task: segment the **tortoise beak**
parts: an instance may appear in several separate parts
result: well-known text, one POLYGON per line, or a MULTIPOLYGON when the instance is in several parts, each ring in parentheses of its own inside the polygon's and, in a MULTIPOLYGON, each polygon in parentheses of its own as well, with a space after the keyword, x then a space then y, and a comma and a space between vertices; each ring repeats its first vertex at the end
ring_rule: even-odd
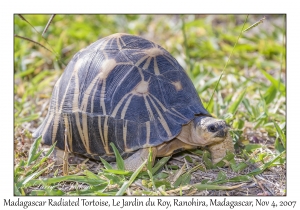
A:
POLYGON ((223 138, 226 137, 230 128, 230 126, 226 124, 225 125, 223 128, 219 129, 219 132, 218 130, 214 136, 217 137, 223 138))
POLYGON ((222 138, 227 136, 227 133, 228 129, 224 128, 226 129, 223 129, 217 132, 215 136, 216 137, 221 137, 222 138))

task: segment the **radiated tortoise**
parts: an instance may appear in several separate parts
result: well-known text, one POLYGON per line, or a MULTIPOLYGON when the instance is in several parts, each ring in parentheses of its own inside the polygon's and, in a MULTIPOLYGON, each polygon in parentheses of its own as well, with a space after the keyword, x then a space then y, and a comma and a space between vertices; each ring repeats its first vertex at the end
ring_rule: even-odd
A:
POLYGON ((183 150, 207 146, 211 152, 213 161, 217 162, 226 154, 226 150, 233 151, 233 145, 228 131, 228 127, 224 121, 212 117, 203 106, 196 90, 186 73, 173 56, 160 46, 139 36, 117 33, 99 40, 76 53, 55 85, 52 96, 48 113, 40 127, 34 133, 32 137, 36 138, 42 135, 42 142, 47 145, 51 145, 57 141, 57 146, 60 150, 65 148, 64 134, 66 129, 68 147, 70 151, 81 154, 94 159, 101 157, 109 161, 114 161, 114 154, 109 142, 114 143, 125 160, 125 169, 134 171, 148 156, 149 147, 152 147, 153 157, 161 157, 170 155, 183 150))

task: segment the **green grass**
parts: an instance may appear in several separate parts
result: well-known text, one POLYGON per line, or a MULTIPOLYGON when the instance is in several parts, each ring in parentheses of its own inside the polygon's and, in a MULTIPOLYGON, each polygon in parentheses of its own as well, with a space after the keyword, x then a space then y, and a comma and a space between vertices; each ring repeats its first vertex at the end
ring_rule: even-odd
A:
MULTIPOLYGON (((121 195, 125 194, 142 195, 184 195, 201 193, 206 188, 211 195, 219 195, 229 190, 234 195, 239 195, 237 189, 250 182, 254 182, 256 176, 272 173, 276 175, 280 173, 285 174, 286 154, 286 91, 285 76, 286 72, 285 19, 284 15, 267 15, 265 21, 253 27, 264 15, 258 15, 242 15, 56 15, 43 38, 41 35, 51 15, 23 15, 38 32, 19 16, 15 16, 15 35, 28 38, 45 46, 47 49, 30 41, 16 37, 14 45, 14 66, 15 84, 14 88, 15 100, 14 106, 15 122, 15 165, 14 182, 16 195, 121 195), (52 149, 45 154, 41 153, 38 140, 31 145, 31 132, 36 129, 45 117, 53 86, 74 54, 96 40, 116 32, 124 32, 142 36, 156 42, 170 52, 186 70, 193 82, 205 107, 216 117, 224 119, 232 126, 231 134, 235 142, 236 154, 229 154, 220 162, 213 166, 208 151, 196 150, 161 159, 152 166, 146 164, 143 171, 129 172, 124 171, 124 164, 121 158, 117 156, 117 169, 112 169, 109 163, 102 161, 103 165, 99 171, 93 171, 86 162, 76 165, 69 165, 70 176, 62 176, 62 166, 54 165, 50 156, 52 149), (227 163, 230 167, 221 169, 227 163), (66 184, 73 187, 64 188, 66 184), (198 176, 211 178, 206 179, 198 176)), ((280 183, 280 187, 268 190, 275 195, 285 195, 285 182, 281 176, 276 181, 280 183)), ((257 187, 253 194, 263 191, 257 187)))

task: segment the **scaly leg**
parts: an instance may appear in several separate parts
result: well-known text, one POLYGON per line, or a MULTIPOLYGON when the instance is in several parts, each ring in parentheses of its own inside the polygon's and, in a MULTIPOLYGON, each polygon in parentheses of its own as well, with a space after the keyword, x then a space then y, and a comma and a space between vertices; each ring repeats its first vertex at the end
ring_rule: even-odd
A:
POLYGON ((212 160, 212 161, 214 164, 218 162, 225 156, 227 151, 233 152, 234 154, 234 147, 232 138, 228 132, 226 139, 223 142, 209 146, 208 147, 209 150, 211 154, 212 160))

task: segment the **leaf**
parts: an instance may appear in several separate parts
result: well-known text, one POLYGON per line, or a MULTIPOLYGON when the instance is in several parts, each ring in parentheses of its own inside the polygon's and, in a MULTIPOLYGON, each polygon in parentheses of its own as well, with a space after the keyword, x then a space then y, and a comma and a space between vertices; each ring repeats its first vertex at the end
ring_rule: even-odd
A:
POLYGON ((39 185, 48 185, 58 183, 64 181, 69 181, 80 182, 93 185, 97 185, 102 184, 107 182, 101 179, 91 179, 85 176, 71 175, 66 175, 68 176, 64 176, 51 178, 35 180, 31 180, 26 183, 26 187, 34 186, 39 185))
POLYGON ((259 144, 249 144, 245 146, 245 150, 248 152, 252 152, 250 151, 263 147, 259 144))
POLYGON ((145 160, 141 165, 132 175, 129 180, 130 181, 125 181, 120 189, 116 194, 117 195, 123 195, 127 189, 132 183, 136 178, 147 162, 147 160, 145 160))
POLYGON ((61 196, 66 194, 63 191, 54 189, 49 190, 47 187, 45 190, 34 190, 29 194, 32 196, 61 196))
POLYGON ((53 144, 52 145, 47 152, 45 156, 45 158, 47 158, 51 155, 55 148, 57 142, 53 142, 55 143, 53 144))
POLYGON ((282 142, 283 147, 286 148, 286 137, 282 130, 274 120, 273 122, 278 134, 279 134, 279 136, 282 142))
POLYGON ((14 77, 17 78, 22 78, 31 74, 36 70, 33 68, 31 68, 24 71, 22 71, 20 72, 15 74, 14 77))
POLYGON ((131 173, 132 172, 124 170, 112 169, 103 169, 104 172, 115 174, 122 175, 127 175, 131 173))
POLYGON ((264 99, 267 105, 268 104, 269 104, 274 101, 274 100, 276 96, 277 90, 275 86, 273 85, 272 84, 264 94, 264 99))
POLYGON ((22 180, 17 183, 16 184, 16 185, 18 188, 23 187, 26 185, 26 187, 28 187, 27 185, 29 181, 33 181, 31 180, 39 176, 43 173, 50 167, 55 163, 52 163, 45 168, 41 170, 29 175, 29 176, 26 177, 22 180))
POLYGON ((193 163, 193 159, 188 155, 187 154, 184 158, 190 163, 193 163))
MULTIPOLYGON (((26 176, 33 173, 40 168, 41 165, 47 160, 54 150, 56 143, 56 141, 49 149, 44 157, 39 161, 36 162, 38 163, 34 165, 25 175, 26 176)), ((44 151, 42 151, 38 153, 39 154, 35 156, 38 156, 44 151)))
POLYGON ((284 96, 286 95, 286 88, 284 84, 277 80, 272 76, 265 71, 261 69, 260 70, 269 81, 276 87, 279 87, 276 89, 278 89, 280 93, 284 96))
POLYGON ((215 167, 223 167, 226 163, 231 161, 232 159, 234 162, 234 154, 232 152, 228 151, 227 150, 226 154, 222 159, 222 160, 215 164, 215 167))
POLYGON ((242 171, 244 169, 248 166, 246 163, 242 162, 236 165, 236 164, 233 165, 232 163, 231 167, 234 172, 242 171))
POLYGON ((112 184, 122 185, 122 184, 124 180, 124 176, 120 176, 120 175, 107 172, 104 173, 100 175, 104 175, 102 176, 106 177, 107 180, 109 180, 109 184, 114 185, 112 184))
POLYGON ((157 190, 153 177, 152 173, 148 170, 147 169, 148 176, 149 174, 150 179, 153 184, 154 191, 155 190, 157 190))
POLYGON ((244 91, 243 89, 243 91, 236 100, 232 103, 228 109, 228 113, 231 113, 232 115, 236 115, 235 114, 239 105, 242 101, 244 97, 247 90, 246 88, 244 91))
POLYGON ((91 195, 91 196, 95 195, 99 195, 99 193, 103 193, 107 187, 108 185, 108 183, 105 183, 95 186, 92 185, 86 188, 81 190, 77 190, 76 192, 71 192, 67 194, 69 195, 91 195))
POLYGON ((31 115, 26 117, 20 118, 15 118, 15 124, 20 124, 26 122, 32 121, 38 119, 39 119, 40 115, 39 117, 39 114, 33 114, 31 115))
POLYGON ((169 189, 170 187, 171 189, 171 185, 170 181, 166 180, 156 180, 154 181, 156 188, 159 188, 160 186, 164 186, 169 189))
POLYGON ((176 180, 173 185, 175 188, 181 185, 183 177, 181 176, 179 176, 176 180))
POLYGON ((203 160, 205 165, 207 169, 211 169, 214 168, 213 165, 212 161, 207 157, 210 155, 209 152, 205 151, 203 154, 203 160))
POLYGON ((277 137, 274 144, 276 151, 278 151, 280 153, 284 151, 285 149, 282 144, 278 137, 277 137))
POLYGON ((168 157, 164 157, 159 160, 155 165, 152 170, 152 174, 154 174, 162 167, 166 164, 171 157, 172 156, 166 156, 168 157))
POLYGON ((185 164, 184 164, 181 169, 177 172, 178 175, 176 176, 179 176, 176 181, 175 181, 173 185, 174 185, 175 188, 179 186, 179 185, 182 186, 189 184, 191 180, 191 174, 196 171, 200 169, 200 170, 203 169, 203 166, 199 164, 194 167, 190 169, 185 173, 184 174, 185 167, 186 169, 185 164))
POLYGON ((251 107, 248 99, 246 98, 245 97, 242 101, 242 102, 244 106, 248 112, 252 117, 255 117, 252 112, 251 109, 251 107))
POLYGON ((34 161, 38 159, 42 153, 44 151, 39 151, 37 154, 36 153, 32 159, 32 161, 34 161))
POLYGON ((283 152, 278 155, 272 160, 260 166, 259 168, 255 169, 249 173, 247 174, 249 175, 253 175, 251 176, 257 175, 261 173, 268 168, 272 166, 273 166, 273 164, 277 161, 282 158, 281 156, 285 154, 285 151, 283 152))
POLYGON ((157 189, 155 185, 155 183, 153 177, 152 165, 153 161, 152 159, 153 157, 152 149, 150 146, 149 151, 147 165, 147 172, 149 176, 152 183, 153 183, 153 187, 156 192, 157 190, 157 189))
POLYGON ((245 175, 241 175, 228 179, 218 180, 211 183, 214 184, 221 184, 231 182, 246 182, 251 180, 252 179, 251 176, 245 175))
POLYGON ((99 177, 90 171, 88 170, 84 170, 84 172, 83 173, 88 177, 86 178, 94 179, 98 179, 96 180, 101 179, 99 177))
POLYGON ((100 157, 100 159, 106 169, 113 169, 113 167, 104 159, 100 157))
POLYGON ((163 172, 161 172, 159 173, 155 175, 154 174, 154 178, 159 180, 164 179, 170 176, 168 175, 170 174, 163 172))
POLYGON ((185 173, 182 177, 181 183, 179 183, 183 186, 189 184, 191 179, 191 173, 187 172, 188 173, 185 173))
POLYGON ((268 114, 264 112, 262 113, 261 114, 261 115, 256 118, 256 123, 254 127, 254 129, 256 129, 267 120, 268 116, 268 114))
POLYGON ((119 152, 115 146, 113 142, 110 143, 110 144, 114 152, 116 158, 117 166, 118 169, 125 170, 125 168, 124 161, 119 152))
POLYGON ((37 138, 32 145, 29 152, 29 158, 28 156, 27 166, 29 166, 32 162, 38 158, 41 153, 38 153, 38 157, 36 153, 37 151, 39 146, 42 139, 42 136, 41 136, 37 138))
POLYGON ((221 186, 217 185, 203 184, 197 184, 191 185, 194 187, 198 189, 199 190, 231 190, 236 189, 246 184, 244 182, 243 184, 232 186, 221 186))
POLYGON ((227 182, 246 182, 251 180, 252 179, 251 176, 245 175, 239 175, 241 176, 237 176, 227 180, 229 181, 227 182))
POLYGON ((226 179, 227 179, 226 173, 222 171, 221 170, 218 174, 216 181, 222 181, 226 179))
POLYGON ((17 196, 21 196, 22 195, 18 188, 16 184, 14 184, 14 195, 17 196))
POLYGON ((150 172, 151 176, 150 178, 151 178, 153 173, 152 168, 153 162, 152 158, 154 157, 152 157, 153 153, 152 154, 152 149, 150 146, 149 151, 147 165, 147 169, 148 175, 150 172))

